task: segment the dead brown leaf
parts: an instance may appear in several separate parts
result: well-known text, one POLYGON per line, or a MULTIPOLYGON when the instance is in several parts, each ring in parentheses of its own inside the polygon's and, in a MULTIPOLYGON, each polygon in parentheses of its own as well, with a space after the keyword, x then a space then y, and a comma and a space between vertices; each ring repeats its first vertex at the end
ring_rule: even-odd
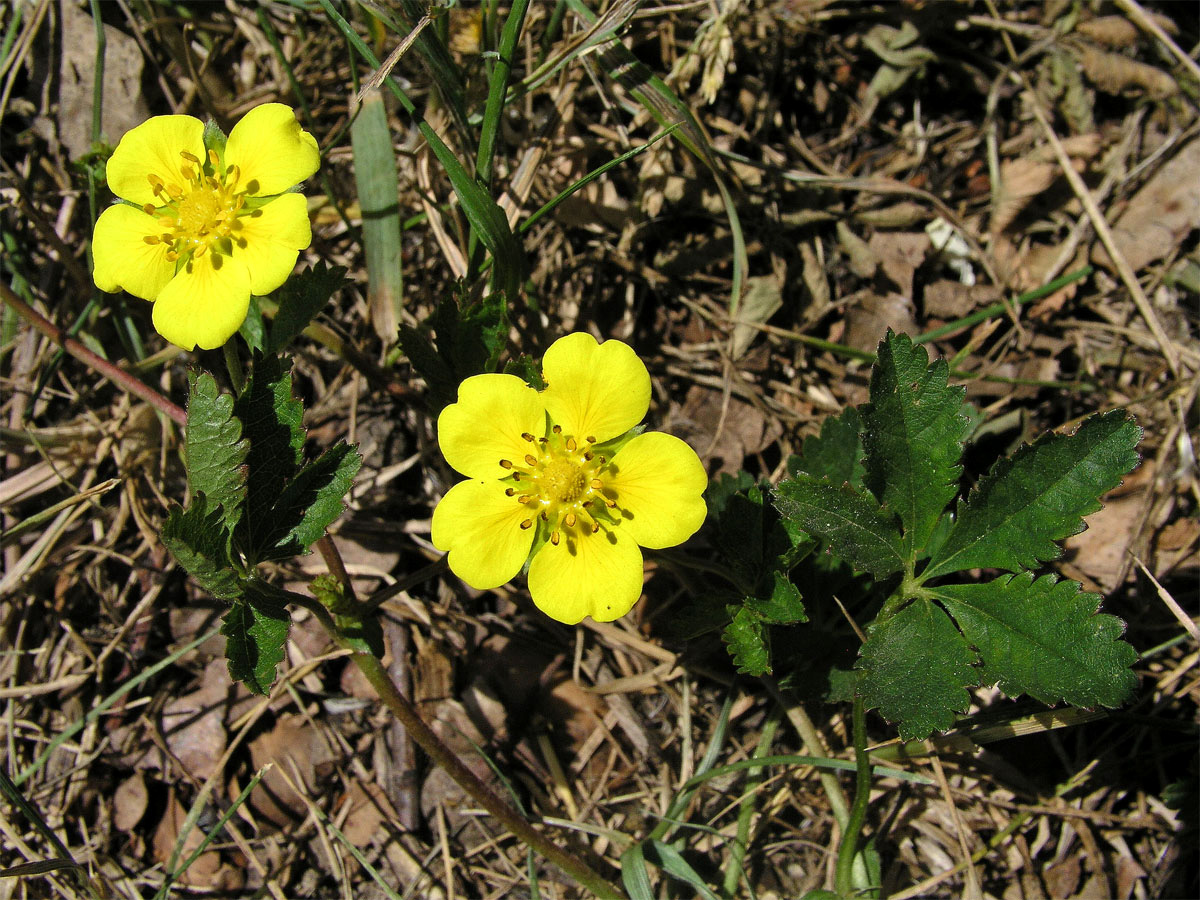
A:
POLYGON ((1172 96, 1178 91, 1178 84, 1172 76, 1158 68, 1118 54, 1108 52, 1086 45, 1079 54, 1080 65, 1086 77, 1101 91, 1115 95, 1120 95, 1126 92, 1140 92, 1155 100, 1162 100, 1172 96))
POLYGON ((190 694, 169 702, 162 711, 162 727, 168 748, 187 772, 196 779, 204 780, 212 775, 226 747, 227 735, 225 719, 233 687, 225 660, 216 658, 208 664, 202 676, 200 688, 190 694))
POLYGON ((331 760, 330 748, 309 722, 302 716, 291 714, 281 716, 270 731, 262 733, 249 742, 252 766, 257 770, 269 763, 274 763, 250 796, 250 803, 259 814, 281 827, 291 824, 307 815, 307 806, 302 798, 288 783, 279 770, 283 768, 293 779, 297 774, 308 789, 315 787, 319 766, 331 760))
MULTIPOLYGON (((238 891, 244 886, 244 876, 241 871, 222 861, 220 852, 207 850, 198 856, 191 866, 180 875, 178 883, 184 886, 216 890, 238 891)), ((188 811, 177 797, 175 789, 171 787, 168 793, 166 808, 154 835, 153 844, 154 855, 160 864, 167 864, 171 859, 188 811)), ((200 845, 204 838, 203 829, 192 827, 183 841, 181 851, 177 856, 177 864, 187 859, 200 845)))
POLYGON ((113 797, 113 824, 116 829, 124 833, 130 833, 142 819, 147 809, 149 797, 144 776, 141 772, 136 772, 118 785, 113 797))

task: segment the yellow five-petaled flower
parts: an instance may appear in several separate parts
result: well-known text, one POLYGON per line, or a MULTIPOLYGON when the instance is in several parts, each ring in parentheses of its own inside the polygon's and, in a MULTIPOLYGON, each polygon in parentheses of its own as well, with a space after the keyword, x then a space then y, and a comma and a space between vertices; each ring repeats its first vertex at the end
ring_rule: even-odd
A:
POLYGON ((294 268, 298 255, 312 240, 304 195, 285 192, 317 172, 320 154, 314 137, 301 129, 291 108, 271 102, 252 109, 234 126, 222 151, 205 145, 205 124, 189 115, 155 116, 125 134, 106 166, 111 190, 126 202, 109 207, 97 220, 93 241, 94 279, 99 289, 110 292, 121 290, 153 302, 153 325, 164 338, 185 349, 219 347, 236 332, 246 318, 251 295, 265 295, 281 286, 294 268))
POLYGON ((641 595, 643 575, 642 547, 658 549, 680 544, 704 522, 707 475, 695 452, 682 439, 653 431, 626 437, 648 412, 651 385, 647 369, 629 346, 615 339, 599 344, 585 332, 559 338, 546 352, 543 362, 544 391, 536 391, 514 375, 486 374, 466 379, 459 388, 457 401, 444 409, 438 419, 438 443, 449 464, 469 479, 453 486, 436 507, 432 521, 432 542, 448 554, 448 565, 459 578, 477 589, 497 588, 517 575, 529 558, 528 581, 533 602, 550 617, 572 625, 589 615, 601 622, 624 616, 641 595))

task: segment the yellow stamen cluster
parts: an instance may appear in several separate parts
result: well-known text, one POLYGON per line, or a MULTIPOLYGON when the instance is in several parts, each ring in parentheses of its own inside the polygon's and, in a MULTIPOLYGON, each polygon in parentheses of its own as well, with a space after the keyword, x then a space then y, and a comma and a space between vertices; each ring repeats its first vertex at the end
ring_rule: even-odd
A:
POLYGON ((164 243, 170 247, 166 256, 170 260, 197 258, 214 249, 229 253, 234 243, 243 248, 247 241, 237 233, 243 228, 239 218, 247 214, 244 208, 249 189, 238 190, 240 172, 237 166, 223 168, 215 151, 209 148, 207 156, 207 167, 193 154, 185 150, 180 152, 181 161, 177 173, 179 180, 175 180, 175 173, 167 172, 167 179, 155 173, 147 176, 159 204, 146 204, 143 208, 146 213, 156 218, 163 231, 160 235, 148 235, 142 239, 148 244, 164 243))
POLYGON ((565 530, 569 535, 574 528, 587 528, 592 534, 600 530, 600 524, 593 512, 599 509, 596 503, 613 510, 617 502, 606 491, 602 477, 607 461, 604 456, 598 456, 592 451, 596 441, 592 436, 585 437, 581 445, 574 436, 564 436, 560 426, 555 425, 548 436, 539 438, 527 432, 521 435, 532 447, 520 462, 504 459, 498 462, 502 468, 510 471, 517 485, 506 489, 506 494, 529 508, 531 515, 520 522, 520 529, 532 528, 539 517, 549 527, 549 541, 557 547, 565 530))

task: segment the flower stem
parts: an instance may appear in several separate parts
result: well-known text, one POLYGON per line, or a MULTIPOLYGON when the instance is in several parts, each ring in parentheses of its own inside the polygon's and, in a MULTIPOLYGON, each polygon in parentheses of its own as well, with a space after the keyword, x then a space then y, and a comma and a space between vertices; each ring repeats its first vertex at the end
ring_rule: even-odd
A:
POLYGON ((871 766, 867 746, 867 739, 865 723, 865 706, 861 696, 856 696, 853 703, 852 726, 856 765, 856 780, 854 797, 849 818, 844 829, 839 847, 835 879, 835 887, 840 896, 849 897, 853 889, 853 872, 870 797, 871 766))
MULTIPOLYGON (((379 659, 370 654, 355 652, 351 657, 383 702, 402 724, 408 733, 435 763, 443 768, 472 799, 507 828, 514 835, 600 898, 620 898, 621 892, 577 855, 538 831, 516 810, 493 791, 460 760, 425 723, 409 699, 399 691, 379 659)), ((317 542, 317 548, 331 571, 342 583, 346 598, 354 598, 350 580, 335 544, 327 534, 317 542)), ((327 614, 319 617, 328 629, 332 624, 327 614)), ((342 644, 342 638, 334 629, 333 636, 342 644)), ((356 605, 355 610, 361 615, 363 607, 356 605)))
POLYGON ((80 342, 64 334, 62 330, 19 298, 6 284, 0 283, 0 299, 41 333, 68 353, 105 377, 124 390, 147 402, 181 426, 185 426, 187 417, 185 410, 137 378, 91 351, 80 342))
POLYGON ((241 395, 245 385, 245 371, 238 353, 235 340, 231 338, 225 342, 222 348, 225 362, 231 381, 232 386, 236 394, 241 395))

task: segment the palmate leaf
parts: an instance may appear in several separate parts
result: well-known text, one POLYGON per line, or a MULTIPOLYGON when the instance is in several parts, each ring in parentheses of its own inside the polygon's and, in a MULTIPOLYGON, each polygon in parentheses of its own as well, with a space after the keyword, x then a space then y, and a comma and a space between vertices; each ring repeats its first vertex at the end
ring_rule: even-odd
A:
POLYGON ((774 504, 784 518, 790 519, 807 533, 825 540, 834 554, 843 558, 858 569, 868 572, 878 579, 902 570, 904 563, 901 551, 901 535, 895 523, 871 496, 848 485, 835 485, 803 474, 794 479, 781 482, 775 490, 774 504))
POLYGON ((885 718, 898 724, 900 734, 906 740, 926 738, 935 730, 946 730, 953 725, 955 713, 966 709, 969 699, 966 688, 978 683, 974 654, 945 612, 929 600, 918 599, 892 617, 873 626, 856 665, 860 673, 860 692, 868 708, 878 708, 885 718))
POLYGON ((344 499, 362 462, 362 458, 355 449, 344 443, 339 443, 330 448, 317 459, 308 463, 288 484, 272 508, 269 520, 272 529, 265 539, 260 559, 286 559, 305 552, 345 510, 344 499))
POLYGON ((235 401, 231 395, 220 392, 211 374, 192 371, 188 373, 189 391, 185 437, 185 453, 190 495, 203 494, 208 498, 208 508, 221 507, 221 526, 228 536, 242 514, 242 504, 246 495, 246 460, 249 444, 242 436, 242 424, 233 414, 235 401))
POLYGON ((1015 572, 1036 567, 1039 562, 1056 558, 1062 553, 1056 542, 1084 529, 1082 517, 1100 509, 1099 497, 1119 484, 1123 476, 1135 467, 1139 458, 1135 448, 1142 431, 1123 411, 1117 410, 1087 419, 1073 435, 1048 435, 1018 450, 1011 459, 1002 459, 959 506, 955 527, 922 574, 923 580, 970 568, 1000 568, 1015 572))
POLYGON ((1097 614, 1100 597, 1081 592, 1079 584, 1047 575, 1035 580, 1029 572, 979 584, 942 585, 931 590, 944 603, 969 642, 978 649, 982 661, 981 682, 997 684, 1009 697, 1025 693, 1046 704, 1065 702, 1081 707, 1118 706, 1127 700, 1137 684, 1130 667, 1138 655, 1132 646, 1119 639, 1125 626, 1114 616, 1097 614))
POLYGON ((846 407, 839 416, 827 418, 822 425, 819 435, 811 435, 805 439, 801 453, 790 458, 788 462, 789 474, 794 477, 802 473, 819 479, 823 478, 834 484, 848 484, 855 488, 862 487, 866 469, 863 462, 864 450, 862 435, 863 423, 857 407, 846 407))
POLYGON ((282 661, 291 619, 285 603, 266 583, 253 580, 246 583, 244 598, 236 600, 224 618, 221 633, 226 636, 226 655, 231 678, 242 682, 254 693, 266 696, 274 682, 278 665, 282 661))
POLYGON ((863 407, 866 484, 881 503, 897 512, 904 527, 902 550, 906 560, 912 561, 925 545, 944 509, 957 493, 962 443, 968 433, 969 421, 962 414, 964 388, 948 386, 948 364, 940 359, 929 365, 926 349, 914 345, 907 335, 896 336, 890 330, 879 348, 870 383, 870 402, 863 407))
POLYGON ((253 563, 257 561, 259 552, 269 547, 273 526, 270 513, 289 480, 294 477, 301 461, 305 432, 302 424, 303 406, 292 396, 291 360, 273 356, 256 356, 244 390, 235 403, 234 412, 243 424, 244 433, 250 445, 246 459, 248 471, 247 476, 246 510, 239 531, 243 539, 241 543, 253 563))
POLYGON ((231 563, 227 552, 228 536, 223 526, 223 511, 219 507, 211 508, 204 494, 193 497, 191 505, 185 510, 178 506, 172 507, 162 528, 161 535, 163 542, 180 565, 203 587, 215 597, 228 600, 240 597, 243 592, 243 582, 231 563))

